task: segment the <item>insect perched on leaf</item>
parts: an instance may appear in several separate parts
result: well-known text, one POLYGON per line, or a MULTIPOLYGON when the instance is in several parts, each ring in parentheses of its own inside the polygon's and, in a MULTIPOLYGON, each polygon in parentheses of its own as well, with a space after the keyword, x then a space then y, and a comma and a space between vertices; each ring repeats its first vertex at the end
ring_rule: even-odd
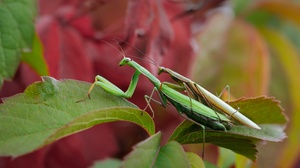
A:
POLYGON ((119 88, 103 77, 98 75, 95 77, 95 81, 90 88, 88 92, 88 98, 94 86, 97 85, 101 87, 106 91, 114 95, 119 96, 126 98, 130 98, 133 94, 137 85, 139 77, 141 74, 148 78, 154 86, 154 88, 150 96, 145 95, 145 100, 148 102, 147 107, 150 107, 151 111, 154 112, 149 104, 152 99, 152 96, 155 90, 157 92, 160 100, 160 104, 164 107, 169 103, 174 106, 181 116, 190 121, 200 126, 204 129, 206 127, 210 128, 214 130, 220 130, 224 131, 232 129, 232 124, 230 119, 224 114, 215 112, 215 111, 204 104, 198 101, 193 99, 186 95, 169 86, 167 82, 162 82, 152 74, 146 69, 136 62, 129 58, 125 56, 124 52, 119 51, 117 48, 108 43, 110 45, 120 52, 123 56, 123 59, 120 61, 119 66, 129 66, 135 69, 135 73, 133 75, 129 86, 126 92, 124 92, 119 88))
POLYGON ((177 110, 181 116, 196 124, 201 126, 205 126, 215 130, 221 130, 225 131, 231 129, 232 125, 230 119, 223 114, 216 113, 214 110, 203 104, 185 95, 170 87, 165 83, 160 81, 146 69, 128 57, 124 57, 119 64, 119 66, 123 66, 128 65, 136 70, 132 77, 130 84, 126 92, 124 92, 119 88, 103 77, 98 75, 95 77, 95 81, 90 88, 88 94, 89 95, 95 85, 101 86, 105 91, 114 95, 119 96, 126 98, 130 98, 133 94, 137 85, 140 73, 147 77, 154 86, 154 89, 150 97, 145 95, 145 98, 149 106, 149 101, 152 100, 152 95, 155 90, 158 94, 161 101, 161 105, 165 107, 167 106, 167 102, 170 102, 177 110))
POLYGON ((196 83, 191 80, 168 68, 160 67, 159 68, 159 74, 164 73, 168 73, 174 81, 178 83, 181 86, 176 86, 174 87, 178 88, 182 87, 182 89, 186 90, 189 96, 196 100, 197 100, 205 104, 210 107, 219 112, 223 112, 232 117, 241 123, 252 128, 259 129, 261 129, 258 125, 245 116, 225 102, 218 97, 208 91, 196 83))
POLYGON ((232 125, 231 121, 228 116, 249 127, 257 129, 261 129, 258 125, 219 98, 191 80, 168 68, 160 67, 158 73, 168 73, 171 77, 178 85, 167 82, 161 82, 146 69, 131 59, 125 56, 125 54, 110 44, 106 42, 122 54, 123 58, 119 64, 119 66, 128 65, 136 70, 132 77, 130 84, 126 92, 123 91, 103 77, 98 75, 95 77, 95 81, 90 88, 88 94, 89 95, 95 85, 98 85, 108 92, 114 95, 129 98, 133 95, 138 82, 139 75, 142 74, 150 80, 154 87, 150 97, 146 95, 144 95, 148 105, 153 113, 153 111, 149 103, 152 99, 153 92, 156 91, 158 94, 160 99, 160 103, 163 107, 167 107, 167 102, 170 102, 177 110, 181 116, 198 125, 208 127, 215 130, 223 130, 225 131, 231 129, 232 125), (186 95, 178 91, 179 89, 187 91, 188 95, 186 95))
MULTIPOLYGON (((203 146, 205 142, 205 127, 212 128, 210 129, 217 130, 226 131, 231 129, 233 124, 229 117, 227 115, 239 120, 240 122, 253 128, 261 129, 256 124, 236 110, 233 112, 228 112, 227 106, 233 108, 221 100, 215 100, 211 93, 210 93, 190 80, 175 72, 164 68, 159 68, 159 73, 165 72, 169 73, 174 80, 180 84, 185 85, 185 87, 180 88, 186 89, 189 95, 186 95, 178 91, 179 85, 172 84, 168 82, 162 82, 152 74, 146 69, 136 62, 129 58, 123 53, 118 50, 123 55, 123 59, 120 61, 119 66, 130 66, 135 70, 128 88, 126 92, 124 92, 119 88, 109 81, 103 77, 98 74, 95 78, 95 82, 91 86, 88 92, 88 97, 90 97, 90 94, 95 85, 102 87, 105 91, 114 95, 119 96, 126 98, 130 98, 133 94, 136 88, 138 81, 139 77, 141 74, 148 78, 154 86, 154 88, 150 96, 145 95, 145 99, 147 103, 146 109, 148 105, 153 113, 153 111, 150 105, 154 91, 157 91, 160 101, 155 101, 160 103, 163 107, 167 106, 168 102, 175 107, 179 114, 184 118, 202 127, 203 134, 203 146), (207 99, 209 103, 204 103, 197 98, 203 98, 207 99), (209 107, 217 108, 219 110, 215 110, 209 107), (239 118, 235 116, 244 116, 239 118), (213 106, 209 106, 210 102, 213 106)), ((203 151, 202 156, 204 156, 204 149, 203 151)))

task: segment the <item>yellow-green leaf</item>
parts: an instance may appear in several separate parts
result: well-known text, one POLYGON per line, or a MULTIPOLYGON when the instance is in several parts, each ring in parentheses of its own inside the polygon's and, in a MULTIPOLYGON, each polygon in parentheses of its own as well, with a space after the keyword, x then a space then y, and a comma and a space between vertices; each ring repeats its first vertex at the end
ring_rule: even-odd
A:
POLYGON ((299 54, 296 49, 291 42, 290 42, 283 36, 278 32, 274 30, 265 28, 266 29, 260 28, 261 32, 269 44, 271 48, 275 51, 277 58, 282 65, 283 69, 285 72, 287 79, 288 87, 287 91, 291 92, 290 93, 290 99, 292 106, 292 113, 290 124, 290 130, 288 130, 288 137, 287 142, 284 146, 282 156, 279 162, 279 167, 290 167, 297 161, 298 157, 298 151, 300 150, 299 141, 299 137, 300 124, 299 120, 300 116, 300 106, 299 102, 300 98, 300 90, 299 92, 300 80, 299 75, 300 69, 300 65, 299 54))
POLYGON ((33 40, 32 48, 31 50, 26 52, 22 52, 22 56, 21 59, 26 63, 36 72, 41 76, 45 76, 49 75, 48 69, 47 65, 43 56, 43 47, 39 38, 37 35, 38 34, 35 34, 33 40))

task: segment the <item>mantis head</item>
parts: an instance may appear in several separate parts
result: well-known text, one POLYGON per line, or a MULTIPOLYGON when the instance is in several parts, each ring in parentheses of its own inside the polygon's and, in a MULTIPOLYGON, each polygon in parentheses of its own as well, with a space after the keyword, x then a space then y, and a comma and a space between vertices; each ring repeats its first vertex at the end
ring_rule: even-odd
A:
POLYGON ((158 75, 159 75, 167 70, 166 69, 165 67, 159 67, 158 70, 158 75))
POLYGON ((128 63, 128 62, 132 61, 132 59, 127 57, 125 57, 120 61, 119 66, 127 65, 128 63))

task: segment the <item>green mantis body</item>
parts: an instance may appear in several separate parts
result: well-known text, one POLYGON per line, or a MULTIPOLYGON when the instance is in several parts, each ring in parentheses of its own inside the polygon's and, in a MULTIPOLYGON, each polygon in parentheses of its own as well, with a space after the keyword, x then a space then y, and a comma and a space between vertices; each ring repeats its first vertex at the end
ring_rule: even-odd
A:
POLYGON ((189 120, 199 125, 205 126, 215 130, 221 130, 225 131, 231 129, 232 125, 229 120, 225 115, 221 114, 217 114, 215 111, 201 103, 183 94, 168 86, 165 82, 161 82, 153 75, 146 69, 134 61, 127 57, 124 57, 119 64, 119 66, 128 65, 136 70, 132 77, 128 90, 124 92, 116 86, 104 78, 100 76, 96 76, 95 81, 88 92, 90 93, 94 85, 98 85, 102 87, 106 91, 112 94, 126 98, 130 98, 133 94, 138 82, 139 75, 142 74, 148 78, 154 86, 154 88, 158 93, 162 104, 165 108, 168 101, 176 108, 180 115, 189 120), (187 118, 182 115, 185 114, 187 118))
POLYGON ((223 112, 232 117, 241 123, 252 128, 259 129, 261 129, 258 125, 242 114, 237 110, 232 107, 228 104, 199 85, 191 80, 175 72, 170 69, 162 67, 160 67, 159 70, 159 74, 164 73, 162 72, 168 73, 175 82, 176 82, 185 89, 192 98, 209 106, 213 106, 213 109, 223 112))

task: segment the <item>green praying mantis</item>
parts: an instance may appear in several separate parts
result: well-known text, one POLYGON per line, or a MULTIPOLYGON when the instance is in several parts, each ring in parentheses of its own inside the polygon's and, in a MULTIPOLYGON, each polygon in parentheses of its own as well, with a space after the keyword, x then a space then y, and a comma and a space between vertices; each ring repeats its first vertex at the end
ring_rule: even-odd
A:
MULTIPOLYGON (((133 94, 137 85, 140 73, 147 77, 154 86, 154 89, 158 94, 160 98, 162 106, 166 107, 168 102, 169 102, 174 106, 181 116, 185 118, 202 127, 205 126, 215 130, 220 130, 225 131, 231 129, 232 125, 230 119, 222 113, 218 114, 212 109, 198 101, 195 100, 183 94, 169 86, 168 87, 168 83, 162 82, 157 78, 153 75, 146 69, 128 57, 124 57, 119 64, 119 66, 123 66, 128 65, 136 70, 132 77, 131 81, 128 88, 126 92, 124 92, 119 88, 103 77, 98 75, 95 77, 95 81, 90 88, 88 94, 89 95, 95 85, 102 87, 105 91, 114 95, 119 96, 126 98, 130 98, 133 94)), ((152 98, 146 95, 145 98, 148 103, 152 98)))
POLYGON ((260 129, 259 126, 226 103, 189 79, 167 68, 159 67, 159 74, 163 72, 169 73, 171 76, 179 85, 172 84, 167 82, 162 82, 146 69, 131 59, 125 56, 125 54, 121 53, 124 57, 119 64, 119 66, 129 66, 135 69, 135 73, 133 75, 129 86, 126 92, 124 92, 116 86, 101 76, 97 75, 94 82, 88 92, 88 97, 95 85, 102 87, 105 91, 114 95, 126 98, 130 98, 133 94, 137 85, 140 73, 142 74, 150 80, 154 87, 150 97, 146 95, 145 98, 147 102, 147 107, 149 106, 152 112, 153 111, 149 103, 152 99, 153 92, 155 91, 158 93, 160 100, 160 104, 164 107, 166 107, 168 102, 173 105, 182 117, 200 126, 204 129, 208 127, 214 130, 220 130, 225 131, 231 129, 233 124, 227 114, 243 124, 256 129, 260 129), (188 95, 181 93, 178 88, 185 89, 188 93, 188 95))

